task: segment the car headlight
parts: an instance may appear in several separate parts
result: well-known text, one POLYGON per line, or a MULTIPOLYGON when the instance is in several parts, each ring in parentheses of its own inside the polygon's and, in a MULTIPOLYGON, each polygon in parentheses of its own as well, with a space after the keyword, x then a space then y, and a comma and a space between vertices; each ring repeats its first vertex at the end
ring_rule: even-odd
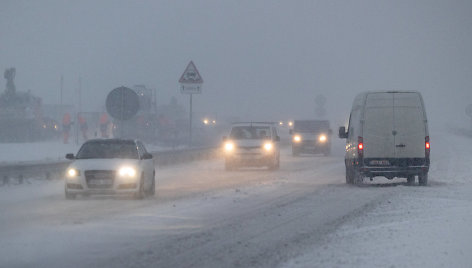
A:
POLYGON ((273 148, 273 144, 269 142, 268 142, 264 144, 263 148, 267 151, 271 151, 273 148))
POLYGON ((300 135, 296 135, 293 137, 293 141, 299 143, 297 142, 301 142, 302 139, 300 135))
POLYGON ((119 176, 124 177, 135 177, 137 172, 136 173, 136 169, 132 167, 121 167, 118 172, 119 176))
POLYGON ((320 135, 319 137, 319 141, 323 143, 327 141, 327 136, 325 135, 320 135))
POLYGON ((235 147, 234 143, 230 142, 227 142, 224 144, 224 148, 226 152, 231 152, 233 151, 235 147))
POLYGON ((69 168, 66 172, 67 177, 70 178, 74 178, 80 176, 80 171, 74 168, 69 168))

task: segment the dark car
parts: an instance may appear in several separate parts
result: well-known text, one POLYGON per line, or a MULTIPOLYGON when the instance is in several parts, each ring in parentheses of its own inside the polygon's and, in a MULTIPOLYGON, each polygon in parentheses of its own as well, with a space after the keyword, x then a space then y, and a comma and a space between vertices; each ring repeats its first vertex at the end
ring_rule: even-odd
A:
POLYGON ((329 121, 325 120, 295 120, 293 123, 293 129, 290 130, 290 134, 292 135, 292 155, 297 156, 301 153, 321 153, 326 156, 330 154, 331 150, 331 137, 332 131, 330 128, 329 121))

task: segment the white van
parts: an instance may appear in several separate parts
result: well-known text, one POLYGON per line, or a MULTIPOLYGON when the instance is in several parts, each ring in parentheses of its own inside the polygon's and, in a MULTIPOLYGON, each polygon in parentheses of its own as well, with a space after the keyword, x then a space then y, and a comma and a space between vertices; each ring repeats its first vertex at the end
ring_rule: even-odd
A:
POLYGON ((414 183, 416 175, 421 186, 427 184, 430 161, 430 147, 427 118, 422 97, 419 92, 411 91, 388 91, 384 92, 364 92, 355 97, 351 111, 348 128, 340 127, 338 137, 347 139, 345 159, 346 173, 346 183, 361 184, 365 176, 371 178, 378 176, 383 176, 390 180, 396 177, 406 178, 408 183, 414 183))

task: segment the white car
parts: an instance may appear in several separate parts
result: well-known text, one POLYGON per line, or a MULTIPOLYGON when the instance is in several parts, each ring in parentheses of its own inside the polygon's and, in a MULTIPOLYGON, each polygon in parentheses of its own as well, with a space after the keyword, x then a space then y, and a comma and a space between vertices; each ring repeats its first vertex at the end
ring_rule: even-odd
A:
POLYGON ((84 143, 79 150, 76 156, 67 153, 66 158, 74 161, 70 164, 66 170, 65 179, 65 195, 66 199, 74 199, 77 194, 83 195, 98 194, 130 194, 139 200, 146 195, 155 195, 155 171, 154 167, 153 156, 147 152, 142 142, 134 140, 118 139, 94 139, 84 143))
POLYGON ((234 123, 231 130, 229 137, 224 137, 225 167, 226 170, 232 170, 239 167, 244 166, 254 167, 265 166, 272 170, 278 169, 280 165, 280 153, 279 146, 280 138, 277 134, 277 130, 274 123, 267 123, 250 122, 246 123, 234 123))

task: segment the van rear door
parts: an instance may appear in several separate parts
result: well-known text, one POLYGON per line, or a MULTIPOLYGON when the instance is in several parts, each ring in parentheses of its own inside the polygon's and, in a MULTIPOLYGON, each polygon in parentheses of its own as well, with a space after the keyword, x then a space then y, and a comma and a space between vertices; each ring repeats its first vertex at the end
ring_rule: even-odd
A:
POLYGON ((364 117, 365 120, 362 135, 363 135, 364 149, 364 158, 395 158, 395 142, 393 133, 394 117, 394 109, 393 107, 394 101, 392 93, 371 93, 367 95, 365 106, 364 117))
POLYGON ((426 133, 425 119, 423 109, 421 98, 418 93, 414 92, 409 93, 393 93, 394 111, 394 124, 395 156, 397 158, 425 158, 425 150, 424 146, 426 133))

